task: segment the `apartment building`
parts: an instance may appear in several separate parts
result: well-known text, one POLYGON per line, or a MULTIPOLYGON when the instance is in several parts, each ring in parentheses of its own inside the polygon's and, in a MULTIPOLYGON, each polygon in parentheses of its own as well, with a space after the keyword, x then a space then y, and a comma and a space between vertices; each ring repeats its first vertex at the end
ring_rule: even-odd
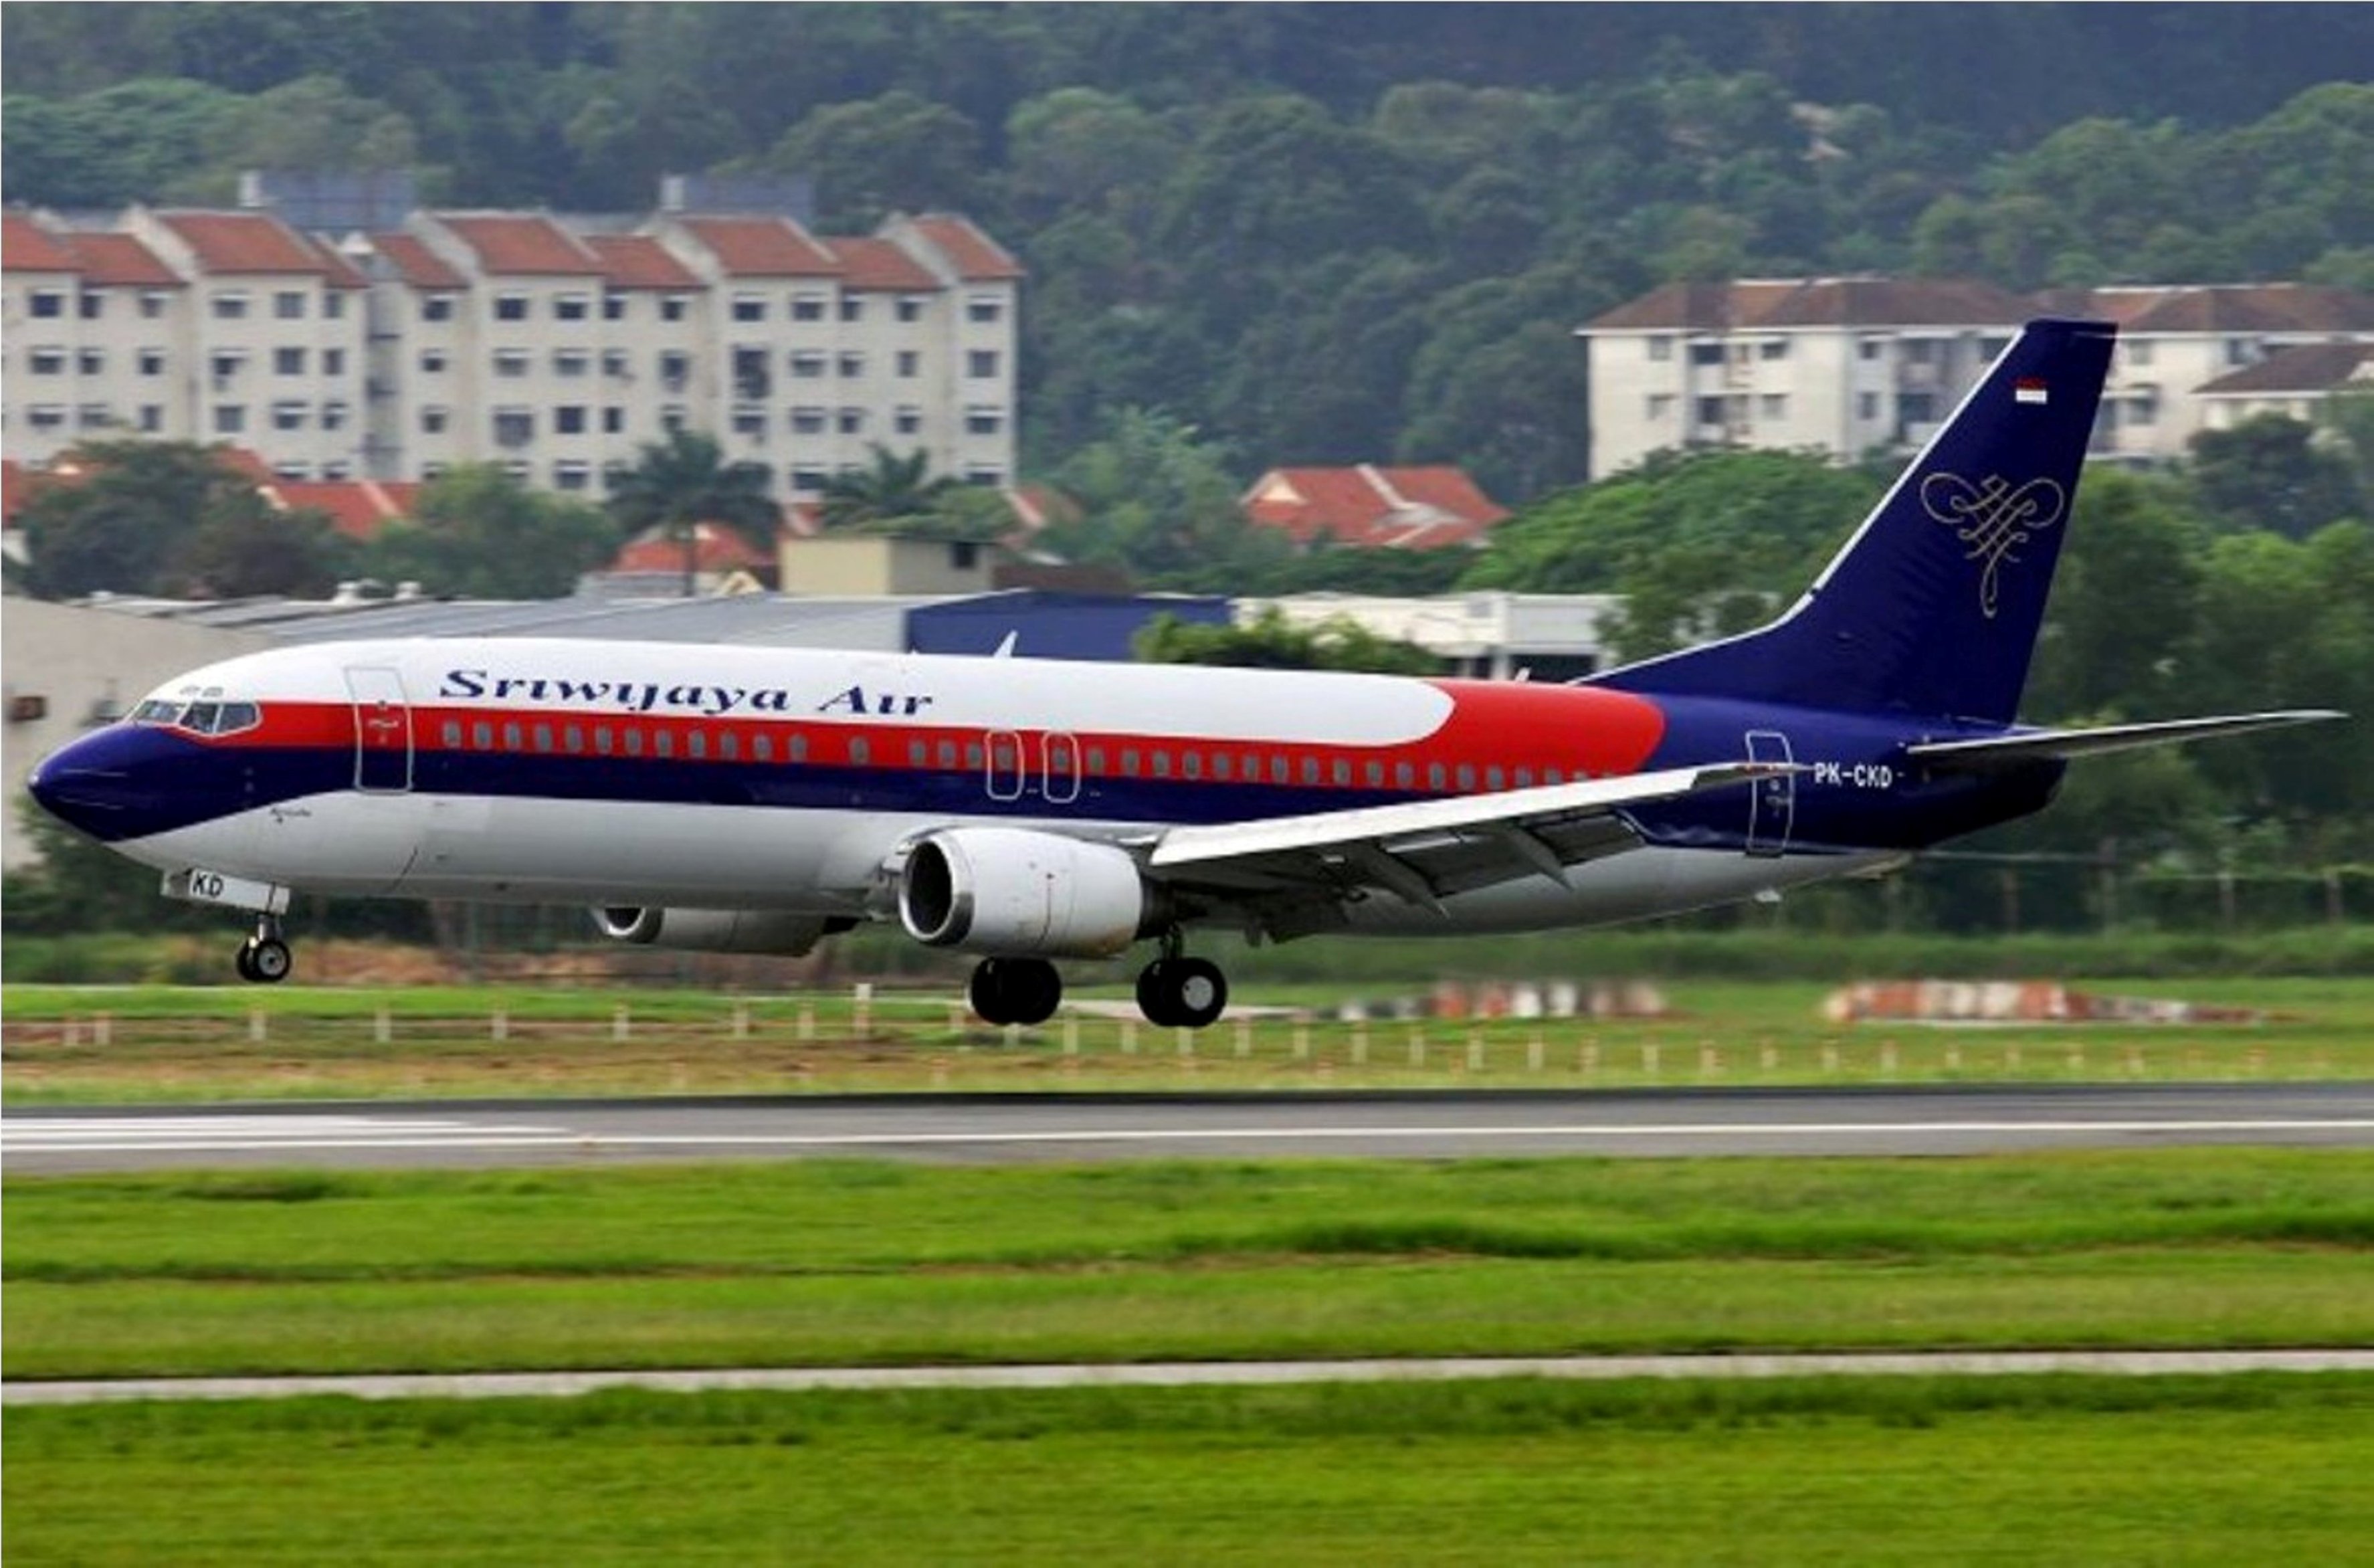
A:
POLYGON ((2115 320, 2121 328, 2092 444, 2096 458, 2141 465, 2179 459, 2193 435, 2220 418, 2211 386, 2222 377, 2290 349, 2319 344, 2374 343, 2374 299, 2347 290, 2297 285, 2116 288, 2023 297, 1975 281, 1814 278, 1666 285, 1579 328, 1589 356, 1592 477, 1618 473, 1659 450, 1710 446, 1815 450, 1849 461, 1875 450, 1902 454, 1924 442, 2024 321, 2044 313, 2115 320))
POLYGON ((789 217, 660 213, 641 223, 572 222, 537 212, 414 212, 398 230, 352 234, 335 246, 263 212, 188 213, 134 208, 104 233, 24 212, 6 215, 6 428, 12 455, 38 465, 81 438, 122 431, 250 446, 286 479, 426 479, 460 462, 496 462, 534 486, 598 498, 643 445, 680 428, 715 434, 729 457, 762 464, 785 501, 814 496, 836 474, 866 466, 872 446, 928 453, 934 472, 984 484, 1011 484, 1015 468, 1019 265, 968 220, 953 214, 894 218, 874 236, 817 238, 789 217))

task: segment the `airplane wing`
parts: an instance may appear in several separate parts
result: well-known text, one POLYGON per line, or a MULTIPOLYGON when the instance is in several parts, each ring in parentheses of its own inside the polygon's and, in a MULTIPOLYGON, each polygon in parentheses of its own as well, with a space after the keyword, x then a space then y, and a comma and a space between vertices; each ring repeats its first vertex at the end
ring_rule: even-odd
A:
POLYGON ((1229 900, 1256 903, 1323 894, 1330 904, 1360 889, 1382 889, 1415 905, 1440 912, 1443 896, 1534 874, 1561 880, 1564 867, 1635 845, 1638 838, 1620 814, 1624 808, 1801 770, 1793 765, 1744 760, 1614 778, 1239 823, 1173 828, 1151 842, 1147 868, 1162 881, 1229 900))
POLYGON ((2162 744, 2174 744, 2347 717, 2344 713, 2329 710, 2297 710, 2114 725, 2078 730, 2036 730, 1973 739, 1917 744, 1907 749, 1908 757, 1933 767, 1959 771, 1986 771, 2042 760, 2066 760, 2162 744))

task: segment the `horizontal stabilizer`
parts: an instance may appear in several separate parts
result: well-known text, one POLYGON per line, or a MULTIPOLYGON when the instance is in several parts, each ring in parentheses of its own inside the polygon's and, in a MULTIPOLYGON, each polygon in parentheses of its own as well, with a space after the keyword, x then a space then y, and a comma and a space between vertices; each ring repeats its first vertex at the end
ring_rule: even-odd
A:
POLYGON ((2104 726, 2079 730, 2035 730, 1974 739, 1918 744, 1907 749, 1910 759, 1937 768, 1975 771, 2009 767, 2036 760, 2068 760, 2133 749, 2239 735, 2272 728, 2345 718, 2348 715, 2333 710, 2297 710, 2104 726))

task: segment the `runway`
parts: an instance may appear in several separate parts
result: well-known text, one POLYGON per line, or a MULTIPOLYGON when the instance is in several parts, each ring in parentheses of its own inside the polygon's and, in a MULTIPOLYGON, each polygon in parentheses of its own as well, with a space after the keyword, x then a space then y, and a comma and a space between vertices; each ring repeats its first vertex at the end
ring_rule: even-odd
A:
POLYGON ((1570 1156, 1958 1155, 2046 1149, 2121 1149, 2206 1144, 2361 1148, 2374 1145, 2374 1082, 1822 1090, 1710 1090, 1588 1093, 1499 1091, 1162 1095, 965 1095, 373 1102, 14 1109, 0 1114, 0 1163, 15 1176, 217 1167, 469 1168, 716 1159, 872 1158, 960 1163, 1180 1158, 1448 1158, 1570 1156))
POLYGON ((2374 1372, 2374 1351, 2344 1349, 2220 1351, 2084 1351, 1691 1355, 838 1368, 794 1368, 41 1381, 0 1384, 0 1404, 18 1406, 160 1400, 280 1399, 331 1396, 362 1399, 567 1397, 622 1387, 668 1392, 1233 1386, 1368 1382, 1437 1382, 1516 1377, 1593 1381, 1650 1378, 1735 1380, 1846 1376, 1995 1376, 2015 1375, 2192 1376, 2265 1373, 2374 1372))

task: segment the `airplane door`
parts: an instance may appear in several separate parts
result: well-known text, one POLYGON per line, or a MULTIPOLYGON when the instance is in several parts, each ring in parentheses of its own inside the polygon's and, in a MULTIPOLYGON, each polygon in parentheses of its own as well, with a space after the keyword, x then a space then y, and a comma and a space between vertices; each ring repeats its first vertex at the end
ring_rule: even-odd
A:
POLYGON ((990 799, 1000 801, 1018 800, 1024 790, 1027 765, 1022 739, 1017 733, 1007 731, 992 731, 987 734, 985 789, 990 799))
MULTIPOLYGON (((1751 814, 1745 852, 1751 856, 1776 857, 1786 854, 1793 820, 1795 773, 1784 773, 1751 784, 1751 814)), ((1794 761, 1787 737, 1780 731, 1754 730, 1745 736, 1747 758, 1753 761, 1788 764, 1794 761)))
POLYGON ((402 793, 412 787, 413 737, 410 709, 399 672, 390 667, 353 666, 344 672, 354 706, 356 735, 356 789, 370 793, 402 793))
POLYGON ((1050 804, 1065 804, 1075 801, 1080 793, 1080 750, 1076 738, 1068 734, 1050 733, 1042 737, 1043 764, 1043 792, 1050 804))

